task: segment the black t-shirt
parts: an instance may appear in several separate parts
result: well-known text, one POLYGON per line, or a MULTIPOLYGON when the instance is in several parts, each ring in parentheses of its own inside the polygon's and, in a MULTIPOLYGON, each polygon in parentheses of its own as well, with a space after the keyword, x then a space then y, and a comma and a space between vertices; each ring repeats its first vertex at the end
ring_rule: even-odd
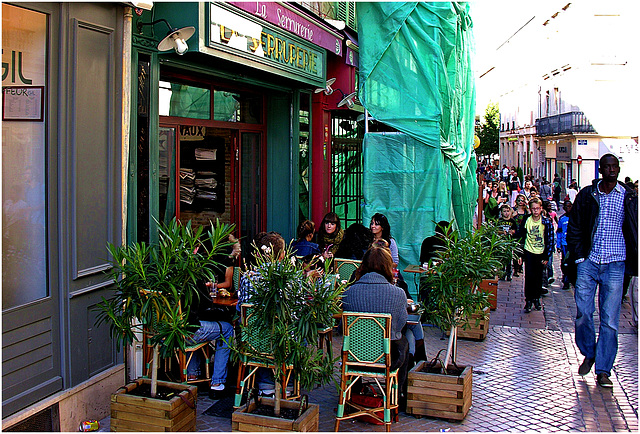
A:
POLYGON ((444 250, 445 246, 444 241, 438 235, 433 235, 433 236, 425 238, 421 246, 420 260, 420 264, 430 261, 428 260, 436 257, 436 252, 444 250))

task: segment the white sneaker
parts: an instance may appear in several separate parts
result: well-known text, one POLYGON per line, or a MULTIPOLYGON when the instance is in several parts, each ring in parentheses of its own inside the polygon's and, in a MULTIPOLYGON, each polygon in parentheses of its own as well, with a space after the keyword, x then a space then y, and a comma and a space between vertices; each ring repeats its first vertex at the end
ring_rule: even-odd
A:
POLYGON ((219 384, 211 385, 211 390, 216 391, 223 391, 225 389, 225 385, 221 383, 219 384))
POLYGON ((267 397, 274 397, 275 395, 275 389, 261 389, 259 392, 260 396, 267 397))

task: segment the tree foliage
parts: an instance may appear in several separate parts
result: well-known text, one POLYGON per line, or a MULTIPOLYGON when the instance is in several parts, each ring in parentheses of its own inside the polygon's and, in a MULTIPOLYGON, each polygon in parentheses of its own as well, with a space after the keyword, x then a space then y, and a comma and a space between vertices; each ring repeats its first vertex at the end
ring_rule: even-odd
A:
POLYGON ((484 121, 477 125, 476 126, 476 134, 480 140, 480 145, 476 150, 477 155, 486 155, 497 154, 499 151, 499 128, 500 116, 498 104, 490 103, 487 107, 485 112, 484 121))

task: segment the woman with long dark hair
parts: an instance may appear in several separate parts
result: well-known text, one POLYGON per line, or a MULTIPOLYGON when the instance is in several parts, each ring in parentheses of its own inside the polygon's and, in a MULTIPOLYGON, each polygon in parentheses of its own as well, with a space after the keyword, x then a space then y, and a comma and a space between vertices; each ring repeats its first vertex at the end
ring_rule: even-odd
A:
POLYGON ((329 212, 324 217, 317 232, 316 241, 321 251, 333 256, 337 252, 341 242, 342 242, 344 236, 344 232, 341 227, 339 216, 334 212, 329 212))
POLYGON ((399 257, 397 244, 394 238, 391 237, 390 232, 390 225, 386 216, 380 213, 377 213, 372 216, 370 223, 370 228, 374 236, 373 243, 383 238, 389 245, 389 249, 391 252, 392 260, 396 267, 399 262, 399 257))

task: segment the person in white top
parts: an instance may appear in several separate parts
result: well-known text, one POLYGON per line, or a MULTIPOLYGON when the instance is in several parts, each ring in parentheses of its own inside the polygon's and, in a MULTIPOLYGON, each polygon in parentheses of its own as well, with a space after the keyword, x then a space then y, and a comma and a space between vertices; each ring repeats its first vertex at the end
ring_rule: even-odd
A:
POLYGON ((576 197, 578 193, 576 183, 572 183, 569 187, 566 192, 568 197, 569 197, 570 202, 573 204, 576 197))

